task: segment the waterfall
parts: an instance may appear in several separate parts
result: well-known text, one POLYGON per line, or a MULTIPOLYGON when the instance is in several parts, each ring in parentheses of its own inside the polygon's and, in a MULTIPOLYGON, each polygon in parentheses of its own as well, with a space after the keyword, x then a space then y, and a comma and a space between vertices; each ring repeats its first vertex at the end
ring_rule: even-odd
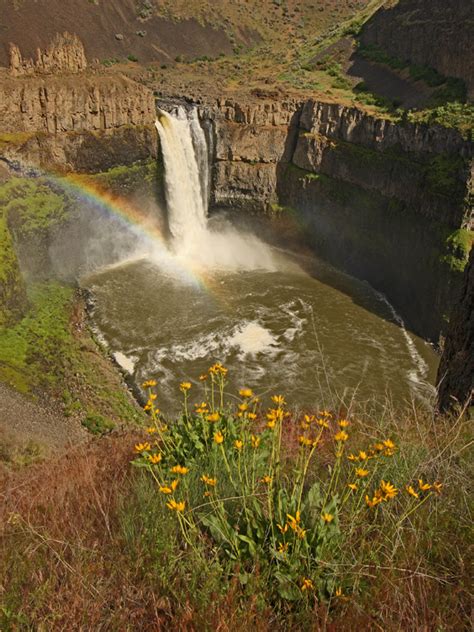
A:
POLYGON ((199 239, 207 230, 207 212, 209 189, 209 174, 208 151, 204 132, 201 127, 196 108, 188 112, 181 106, 176 109, 176 116, 161 110, 156 121, 156 127, 160 137, 165 168, 165 187, 169 227, 175 247, 179 249, 184 248, 199 239))
MULTIPOLYGON (((210 187, 209 168, 213 148, 207 144, 205 132, 201 125, 196 108, 189 109, 179 106, 173 108, 172 113, 159 110, 156 126, 160 139, 165 171, 165 186, 168 226, 171 234, 170 251, 174 256, 196 268, 211 270, 253 270, 259 268, 269 270, 275 269, 275 262, 270 248, 264 244, 254 235, 237 229, 225 221, 208 224, 207 213, 210 187)), ((213 134, 208 134, 211 144, 213 134)))

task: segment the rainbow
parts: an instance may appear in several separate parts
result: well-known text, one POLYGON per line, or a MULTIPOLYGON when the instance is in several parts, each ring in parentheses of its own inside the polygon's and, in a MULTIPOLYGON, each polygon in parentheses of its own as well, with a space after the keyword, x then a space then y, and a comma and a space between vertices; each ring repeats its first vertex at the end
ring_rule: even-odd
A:
POLYGON ((119 219, 123 224, 132 228, 154 247, 158 249, 159 254, 165 257, 169 262, 186 281, 199 288, 217 297, 219 286, 204 270, 181 258, 174 256, 169 250, 167 241, 158 226, 145 216, 139 208, 128 200, 113 194, 93 181, 91 176, 83 174, 72 174, 60 175, 35 169, 36 173, 55 183, 56 185, 94 207, 119 219))

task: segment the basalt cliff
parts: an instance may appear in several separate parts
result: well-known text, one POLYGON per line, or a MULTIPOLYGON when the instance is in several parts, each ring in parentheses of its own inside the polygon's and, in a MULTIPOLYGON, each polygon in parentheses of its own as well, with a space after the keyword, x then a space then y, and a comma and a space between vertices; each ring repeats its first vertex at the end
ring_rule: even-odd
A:
MULTIPOLYGON (((470 285, 462 291, 462 272, 470 244, 467 234, 472 227, 472 144, 456 130, 439 126, 398 121, 332 100, 262 94, 239 94, 231 98, 169 99, 197 107, 208 136, 211 165, 211 211, 225 206, 243 212, 263 212, 278 219, 288 216, 299 228, 300 235, 319 255, 365 281, 387 296, 412 330, 437 343, 447 333, 451 306, 471 292, 470 285)), ((89 67, 77 37, 65 34, 27 60, 15 46, 10 47, 10 67, 0 78, 0 167, 9 171, 97 172, 160 156, 154 121, 156 114, 155 96, 149 88, 120 73, 108 73, 89 67)), ((457 312, 456 332, 470 326, 463 310, 457 312)))

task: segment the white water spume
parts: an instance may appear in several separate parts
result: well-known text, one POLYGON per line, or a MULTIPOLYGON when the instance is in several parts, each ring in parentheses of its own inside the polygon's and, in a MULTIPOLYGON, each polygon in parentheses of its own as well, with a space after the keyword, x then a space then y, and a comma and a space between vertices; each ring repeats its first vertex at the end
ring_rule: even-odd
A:
POLYGON ((195 116, 189 121, 183 108, 179 107, 176 119, 166 112, 162 112, 156 122, 156 126, 160 136, 165 167, 165 183, 169 225, 170 231, 178 247, 200 236, 206 229, 207 201, 205 206, 198 160, 203 160, 207 165, 207 149, 202 150, 202 143, 206 147, 204 135, 195 116), (193 135, 198 149, 196 153, 193 143, 193 135), (196 130, 198 126, 202 133, 196 130))
POLYGON ((281 269, 283 258, 276 256, 269 247, 252 234, 240 232, 230 226, 215 231, 210 229, 207 220, 207 210, 209 194, 209 153, 204 132, 201 126, 196 108, 187 111, 184 107, 177 107, 174 116, 161 110, 155 123, 160 137, 165 169, 165 187, 169 228, 172 238, 170 246, 176 256, 187 264, 212 271, 219 270, 250 270, 257 269, 274 270, 281 269))
MULTIPOLYGON (((404 322, 393 306, 382 293, 375 291, 377 296, 389 309, 395 321, 399 326, 405 339, 410 356, 415 366, 413 370, 409 371, 407 376, 410 383, 426 392, 428 396, 435 394, 436 392, 435 388, 430 384, 426 380, 428 373, 428 365, 418 351, 414 342, 407 330, 404 322)), ((415 394, 420 394, 416 388, 415 389, 415 394)))

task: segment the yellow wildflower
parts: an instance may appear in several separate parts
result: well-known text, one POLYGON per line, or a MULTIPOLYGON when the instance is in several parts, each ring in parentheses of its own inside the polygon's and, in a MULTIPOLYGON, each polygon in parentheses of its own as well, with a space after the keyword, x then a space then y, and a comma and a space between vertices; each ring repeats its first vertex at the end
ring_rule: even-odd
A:
POLYGON ((357 484, 353 483, 348 483, 349 490, 350 488, 352 491, 356 491, 358 488, 357 484))
POLYGON ((141 452, 148 451, 151 449, 151 446, 149 442, 145 442, 143 443, 139 443, 135 445, 135 451, 139 453, 141 452))
POLYGON ((329 428, 329 424, 327 420, 323 419, 318 419, 317 422, 318 425, 323 428, 329 428))
POLYGON ((307 437, 303 436, 305 435, 300 435, 298 438, 299 443, 303 446, 311 446, 312 444, 312 440, 307 437))
POLYGON ((159 491, 164 494, 168 495, 172 493, 173 490, 168 486, 164 485, 159 487, 159 491))
POLYGON ((207 485, 214 487, 216 486, 217 480, 216 478, 212 478, 206 475, 202 475, 200 479, 203 482, 207 485))
POLYGON ((192 385, 190 382, 182 382, 180 385, 180 390, 185 393, 186 392, 191 389, 192 385))
POLYGON ((157 381, 153 379, 152 380, 148 380, 144 382, 143 381, 142 388, 151 388, 156 386, 157 385, 157 381))
POLYGON ((215 444, 222 444, 224 440, 224 438, 223 434, 219 431, 215 432, 213 437, 215 444))
POLYGON ((359 452, 358 456, 359 460, 364 461, 368 459, 368 456, 366 452, 364 451, 359 451, 359 452))
POLYGON ((187 474, 189 472, 189 468, 180 465, 176 465, 171 468, 171 472, 183 475, 187 474))
POLYGON ((367 494, 365 498, 366 503, 369 508, 372 508, 376 506, 383 501, 381 496, 374 496, 371 500, 367 494))
POLYGON ((303 578, 302 581, 301 585, 301 589, 304 593, 306 591, 313 590, 314 589, 314 585, 311 579, 307 578, 303 578))
POLYGON ((315 421, 315 417, 316 416, 312 415, 305 414, 304 417, 304 421, 308 424, 310 424, 315 421))
POLYGON ((420 490, 423 491, 427 491, 431 489, 432 488, 431 484, 423 482, 423 479, 418 479, 419 487, 420 490))
POLYGON ((183 512, 185 509, 185 502, 183 501, 181 502, 177 502, 173 499, 166 503, 166 505, 170 510, 179 512, 183 512))
POLYGON ((342 589, 341 587, 338 587, 335 592, 335 596, 336 598, 340 598, 342 595, 343 594, 342 589))
POLYGON ((350 424, 351 423, 347 420, 343 419, 338 421, 338 424, 340 428, 347 428, 350 424))
POLYGON ((272 402, 278 405, 279 406, 284 406, 286 402, 285 401, 284 397, 281 395, 273 395, 271 398, 272 402))
POLYGON ((393 498, 397 495, 398 491, 398 490, 392 483, 388 482, 386 482, 382 480, 380 486, 380 490, 384 495, 384 500, 387 500, 393 498))
POLYGON ((348 460, 354 462, 355 462, 359 461, 359 457, 353 454, 349 454, 347 457, 348 460))
POLYGON ((282 554, 285 554, 288 550, 288 543, 279 543, 278 548, 278 552, 282 554))
POLYGON ((257 417, 256 413, 250 412, 247 416, 249 420, 253 420, 252 421, 256 419, 257 417))
POLYGON ((388 440, 384 440, 383 443, 384 447, 389 449, 390 450, 394 450, 396 447, 395 443, 390 439, 386 439, 388 440))
POLYGON ((223 366, 219 361, 209 368, 209 373, 211 373, 211 375, 219 375, 223 377, 227 374, 228 370, 228 369, 223 366))
POLYGON ((156 464, 159 463, 162 459, 162 455, 160 454, 153 454, 155 455, 150 455, 149 454, 148 459, 152 464, 156 464))
POLYGON ((332 514, 325 512, 321 515, 323 522, 328 524, 332 522, 334 518, 334 517, 332 514))
POLYGON ((149 399, 151 402, 156 401, 157 397, 157 395, 153 393, 152 392, 149 396, 149 399))
POLYGON ((152 434, 157 432, 157 428, 155 426, 151 426, 147 428, 146 431, 148 434, 152 434))
POLYGON ((406 491, 407 491, 409 495, 413 496, 414 498, 418 498, 419 496, 419 494, 414 490, 413 486, 409 485, 406 486, 406 491))
POLYGON ((242 397, 247 398, 251 398, 253 395, 253 391, 249 388, 243 388, 239 390, 239 395, 242 397))
POLYGON ((199 380, 202 381, 208 380, 206 379, 208 378, 207 374, 202 374, 199 376, 199 380))
POLYGON ((284 534, 288 531, 288 523, 284 523, 286 524, 283 526, 279 524, 277 524, 277 527, 283 535, 284 534))
POLYGON ((361 468, 357 468, 355 471, 356 476, 360 478, 366 477, 369 473, 369 471, 365 469, 361 468))
POLYGON ((220 417, 219 413, 218 412, 214 412, 216 413, 213 413, 206 415, 206 420, 210 422, 215 422, 219 421, 220 417))
POLYGON ((268 475, 265 475, 260 479, 262 483, 268 484, 272 481, 272 477, 268 475))
POLYGON ((292 530, 296 530, 297 526, 299 523, 301 519, 300 511, 297 511, 294 517, 290 514, 287 514, 288 523, 290 527, 292 530))
POLYGON ((240 451, 242 449, 243 445, 243 441, 238 439, 234 441, 234 447, 238 450, 240 451))
POLYGON ((332 415, 329 411, 325 410, 321 411, 319 411, 319 415, 323 417, 330 418, 332 417, 332 415))
POLYGON ((432 486, 434 490, 437 494, 440 494, 443 486, 444 485, 440 482, 434 482, 432 486))
POLYGON ((248 405, 247 403, 243 403, 238 406, 239 411, 244 412, 248 409, 248 405))
POLYGON ((251 435, 251 442, 252 448, 258 448, 258 447, 260 444, 260 438, 254 435, 251 435))
POLYGON ((335 434, 334 439, 337 441, 344 442, 348 440, 349 436, 344 430, 342 430, 335 434))
POLYGON ((274 428, 276 424, 276 420, 275 419, 270 419, 267 423, 266 425, 269 429, 273 429, 274 428))
POLYGON ((176 479, 171 482, 170 486, 173 491, 175 491, 179 483, 179 481, 180 480, 176 479))

